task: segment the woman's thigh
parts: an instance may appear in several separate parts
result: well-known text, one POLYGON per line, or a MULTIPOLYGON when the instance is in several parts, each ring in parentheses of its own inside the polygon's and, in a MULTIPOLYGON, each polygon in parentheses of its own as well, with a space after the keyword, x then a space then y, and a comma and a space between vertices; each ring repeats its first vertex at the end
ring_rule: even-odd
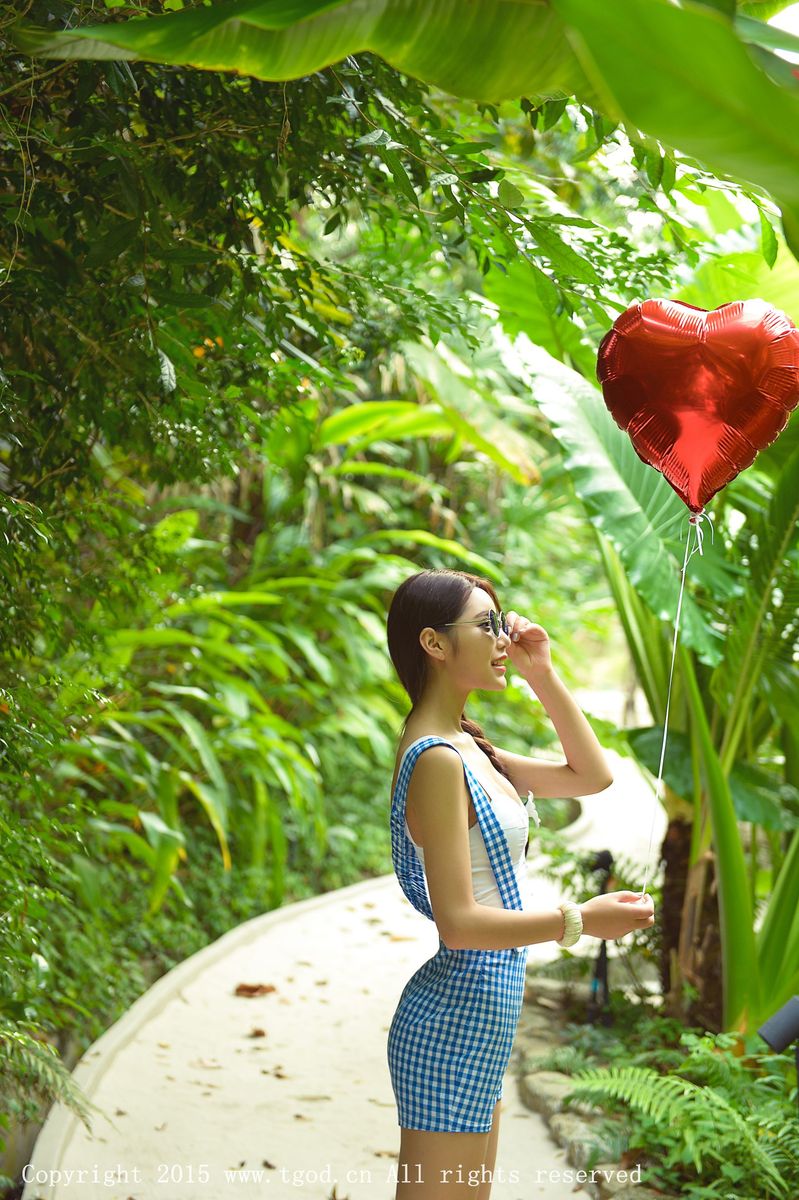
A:
POLYGON ((486 1161, 491 1131, 471 1133, 437 1132, 401 1128, 401 1140, 398 1163, 398 1182, 395 1200, 476 1200, 481 1182, 488 1179, 486 1161))

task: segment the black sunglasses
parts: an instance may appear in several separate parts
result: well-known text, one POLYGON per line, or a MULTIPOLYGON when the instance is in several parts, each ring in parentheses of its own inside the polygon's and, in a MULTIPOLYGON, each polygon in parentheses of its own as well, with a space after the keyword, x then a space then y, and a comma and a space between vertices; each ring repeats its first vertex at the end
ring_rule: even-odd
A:
POLYGON ((438 628, 462 624, 475 624, 488 625, 495 639, 499 638, 501 632, 509 636, 510 629, 505 614, 500 610, 498 615, 495 610, 491 609, 485 616, 467 621, 463 621, 443 623, 434 628, 438 628))

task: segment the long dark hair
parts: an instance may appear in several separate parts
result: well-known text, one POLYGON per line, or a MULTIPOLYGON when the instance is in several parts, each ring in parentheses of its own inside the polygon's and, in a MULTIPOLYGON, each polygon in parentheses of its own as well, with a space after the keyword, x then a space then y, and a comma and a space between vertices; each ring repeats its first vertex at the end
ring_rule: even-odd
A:
MULTIPOLYGON (((388 611, 387 624, 388 649, 399 678, 410 698, 412 706, 401 728, 400 739, 427 683, 428 658, 419 641, 419 633, 427 626, 435 627, 459 619, 474 588, 479 587, 489 593, 498 612, 501 604, 491 581, 470 573, 444 568, 421 571, 405 579, 395 591, 388 611)), ((499 773, 510 780, 508 773, 498 758, 495 749, 480 726, 463 713, 460 721, 461 729, 471 735, 499 773)))

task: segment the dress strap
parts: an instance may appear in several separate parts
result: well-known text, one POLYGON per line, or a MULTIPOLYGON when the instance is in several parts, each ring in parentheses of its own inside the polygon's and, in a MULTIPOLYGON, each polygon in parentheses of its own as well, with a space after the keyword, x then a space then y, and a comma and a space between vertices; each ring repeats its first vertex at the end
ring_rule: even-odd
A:
MULTIPOLYGON (((492 867, 504 908, 522 910, 523 906, 517 876, 506 837, 489 798, 483 787, 464 760, 464 769, 471 786, 470 790, 488 857, 492 867)), ((521 947, 513 947, 513 951, 519 951, 521 947)))
POLYGON ((393 866, 402 890, 413 906, 430 920, 434 920, 423 868, 415 849, 405 830, 407 790, 413 768, 420 754, 430 746, 438 744, 448 745, 459 754, 487 853, 504 907, 519 910, 523 908, 518 882, 505 835, 485 791, 469 767, 458 748, 446 739, 436 735, 430 735, 418 739, 407 748, 402 758, 392 801, 390 818, 393 866))

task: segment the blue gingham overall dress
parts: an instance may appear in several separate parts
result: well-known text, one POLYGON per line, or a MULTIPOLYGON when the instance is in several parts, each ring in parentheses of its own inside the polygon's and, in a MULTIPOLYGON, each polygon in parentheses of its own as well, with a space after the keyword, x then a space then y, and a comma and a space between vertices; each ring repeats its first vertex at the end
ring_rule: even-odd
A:
MULTIPOLYGON (((485 1132, 491 1130, 494 1104, 502 1097, 502 1080, 509 1061, 523 1000, 527 946, 495 950, 449 949, 439 937, 439 950, 413 974, 402 992, 388 1032, 387 1056, 400 1127, 426 1131, 485 1132)), ((407 787, 418 756, 431 745, 445 744, 461 752, 443 737, 426 736, 407 747, 398 775, 390 815, 393 865, 402 890, 413 906, 430 920, 434 920, 422 865, 405 829, 407 787)), ((523 906, 508 844, 488 796, 461 755, 464 771, 486 849, 505 908, 522 910, 523 906)))

